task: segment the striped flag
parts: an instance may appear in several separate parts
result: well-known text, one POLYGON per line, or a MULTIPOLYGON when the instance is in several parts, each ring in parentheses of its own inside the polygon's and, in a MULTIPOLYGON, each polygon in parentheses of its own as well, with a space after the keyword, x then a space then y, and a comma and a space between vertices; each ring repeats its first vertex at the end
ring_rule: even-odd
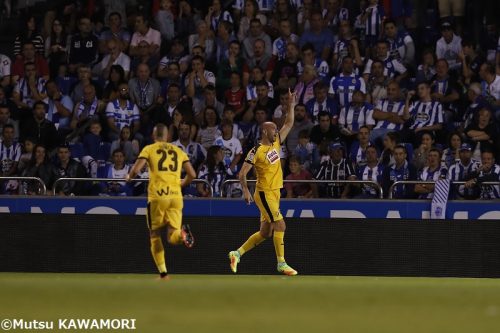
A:
POLYGON ((440 179, 436 181, 434 189, 434 195, 432 199, 431 208, 431 219, 445 219, 446 213, 446 209, 448 198, 449 191, 450 187, 450 180, 446 179, 440 179))

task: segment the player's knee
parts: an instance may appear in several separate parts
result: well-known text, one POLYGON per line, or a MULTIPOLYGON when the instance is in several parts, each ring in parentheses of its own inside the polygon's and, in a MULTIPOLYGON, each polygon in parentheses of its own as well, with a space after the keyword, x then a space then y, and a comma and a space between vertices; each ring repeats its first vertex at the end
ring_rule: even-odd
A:
POLYGON ((272 230, 260 230, 260 233, 262 237, 267 239, 272 237, 272 230))
POLYGON ((150 237, 152 240, 158 238, 162 237, 161 236, 160 232, 157 230, 150 230, 150 237))

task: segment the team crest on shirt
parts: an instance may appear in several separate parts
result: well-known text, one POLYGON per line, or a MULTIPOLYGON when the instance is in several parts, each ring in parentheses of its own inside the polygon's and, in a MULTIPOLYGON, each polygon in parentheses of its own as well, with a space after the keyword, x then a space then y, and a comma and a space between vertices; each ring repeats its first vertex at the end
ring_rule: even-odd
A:
POLYGON ((279 154, 275 149, 273 149, 269 151, 266 156, 268 160, 271 164, 275 164, 280 159, 279 154))
POLYGON ((424 122, 428 121, 430 117, 429 116, 427 113, 418 113, 416 119, 421 122, 424 122))

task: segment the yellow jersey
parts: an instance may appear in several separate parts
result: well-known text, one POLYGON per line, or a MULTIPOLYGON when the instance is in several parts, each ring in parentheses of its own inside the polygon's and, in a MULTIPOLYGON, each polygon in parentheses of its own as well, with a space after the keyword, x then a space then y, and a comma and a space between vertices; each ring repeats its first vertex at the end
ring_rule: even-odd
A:
POLYGON ((267 145, 259 144, 253 148, 246 156, 245 162, 252 164, 255 168, 257 177, 256 190, 262 191, 280 189, 283 187, 283 174, 280 159, 281 144, 279 134, 272 145, 267 145))
POLYGON ((181 174, 183 167, 183 163, 188 162, 189 159, 186 153, 178 147, 166 142, 157 142, 143 148, 138 158, 147 160, 148 165, 149 179, 148 192, 148 200, 164 198, 182 198, 181 186, 181 174))

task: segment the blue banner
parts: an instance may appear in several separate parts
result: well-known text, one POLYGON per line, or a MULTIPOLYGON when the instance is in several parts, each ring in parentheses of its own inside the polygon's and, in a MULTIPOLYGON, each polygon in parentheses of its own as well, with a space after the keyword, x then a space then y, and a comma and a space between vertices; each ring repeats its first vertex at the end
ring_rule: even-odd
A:
MULTIPOLYGON (((373 200, 313 200, 285 199, 281 202, 281 212, 285 218, 364 218, 381 219, 385 218, 408 219, 429 219, 431 202, 427 201, 373 200)), ((0 213, 30 213, 53 214, 105 214, 128 215, 146 215, 146 198, 93 198, 83 197, 79 198, 71 197, 14 197, 2 196, 0 200, 0 213)), ((186 198, 184 202, 184 215, 195 217, 205 216, 232 217, 258 217, 259 213, 255 204, 247 205, 242 199, 192 199, 186 198)), ((476 220, 481 219, 500 220, 500 205, 498 201, 449 201, 446 212, 446 219, 463 219, 476 220)))

